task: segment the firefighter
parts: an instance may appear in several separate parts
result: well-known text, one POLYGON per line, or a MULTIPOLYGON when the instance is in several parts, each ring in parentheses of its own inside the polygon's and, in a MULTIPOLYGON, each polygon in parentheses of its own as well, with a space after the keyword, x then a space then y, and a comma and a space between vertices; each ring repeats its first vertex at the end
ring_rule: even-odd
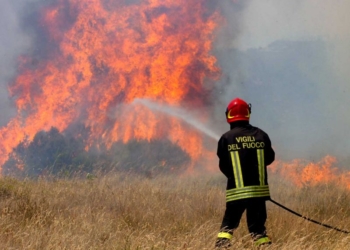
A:
POLYGON ((249 232, 253 239, 256 246, 272 243, 266 233, 265 223, 267 218, 266 205, 266 200, 270 200, 270 195, 268 183, 266 166, 272 163, 275 157, 275 153, 271 146, 271 142, 268 135, 260 129, 251 125, 249 121, 251 113, 251 105, 239 98, 235 98, 229 103, 226 112, 226 117, 227 121, 230 125, 230 130, 222 135, 218 143, 217 153, 219 160, 219 167, 222 173, 227 177, 226 200, 226 208, 216 242, 216 248, 229 247, 233 232, 239 225, 243 212, 246 211, 246 218, 249 232))

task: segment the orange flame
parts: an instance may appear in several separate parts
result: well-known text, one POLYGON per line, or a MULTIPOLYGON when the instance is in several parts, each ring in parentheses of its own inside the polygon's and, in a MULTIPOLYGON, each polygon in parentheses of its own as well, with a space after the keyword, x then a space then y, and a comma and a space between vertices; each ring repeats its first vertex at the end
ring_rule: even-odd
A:
POLYGON ((342 186, 350 189, 350 172, 342 171, 334 165, 337 163, 337 159, 335 157, 327 155, 317 163, 311 162, 304 160, 299 159, 295 159, 290 162, 286 162, 278 161, 274 162, 269 168, 270 172, 278 174, 286 179, 290 181, 294 184, 299 187, 308 186, 314 186, 319 184, 323 184, 336 183, 340 186, 342 186))
POLYGON ((220 20, 218 12, 207 9, 205 0, 140 0, 138 4, 132 4, 122 0, 90 0, 86 1, 74 0, 56 0, 54 4, 42 9, 40 22, 47 36, 43 48, 44 57, 39 60, 29 57, 22 57, 19 68, 19 74, 10 88, 11 95, 15 97, 18 114, 4 127, 0 129, 0 165, 4 164, 13 148, 26 138, 31 140, 38 131, 55 127, 62 131, 78 121, 90 128, 89 143, 100 141, 108 145, 119 140, 126 142, 132 138, 148 140, 168 136, 170 140, 178 145, 194 159, 200 158, 202 147, 202 136, 193 130, 184 127, 180 121, 174 118, 154 114, 149 109, 137 105, 121 109, 122 104, 130 104, 135 98, 147 98, 174 106, 186 103, 192 107, 203 106, 205 93, 204 78, 216 79, 219 71, 216 65, 216 58, 210 54, 213 38, 213 32, 220 20))

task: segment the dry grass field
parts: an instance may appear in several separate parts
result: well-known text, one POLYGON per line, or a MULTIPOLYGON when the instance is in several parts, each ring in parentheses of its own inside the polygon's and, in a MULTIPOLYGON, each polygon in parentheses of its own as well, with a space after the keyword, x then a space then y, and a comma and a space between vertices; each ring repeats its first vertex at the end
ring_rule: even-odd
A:
MULTIPOLYGON (((18 180, 4 177, 0 179, 0 207, 1 211, 0 230, 0 249, 114 249, 119 250, 140 249, 213 249, 214 244, 225 207, 225 180, 219 172, 214 175, 170 176, 148 178, 123 174, 112 174, 82 179, 60 179, 18 180)), ((346 230, 350 230, 349 190, 333 185, 323 185, 311 187, 297 188, 276 176, 270 176, 270 184, 273 199, 306 216, 346 230)), ((267 229, 274 244, 263 249, 350 249, 350 236, 311 223, 293 215, 268 202, 268 214, 267 229)), ((234 234, 232 249, 255 249, 248 233, 244 217, 240 226, 234 234)))

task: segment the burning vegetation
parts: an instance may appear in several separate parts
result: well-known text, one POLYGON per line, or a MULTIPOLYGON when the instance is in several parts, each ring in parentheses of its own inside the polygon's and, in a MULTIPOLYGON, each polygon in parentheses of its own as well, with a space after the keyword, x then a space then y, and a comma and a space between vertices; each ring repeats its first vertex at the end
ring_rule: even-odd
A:
POLYGON ((272 164, 269 168, 270 172, 274 174, 277 174, 284 179, 292 183, 298 187, 309 186, 313 186, 335 184, 339 185, 346 188, 350 189, 350 171, 344 170, 336 165, 340 163, 338 163, 336 158, 332 156, 328 155, 322 159, 318 162, 312 162, 301 159, 294 159, 293 161, 287 162, 278 161, 272 164))
POLYGON ((25 146, 34 147, 38 143, 37 139, 45 135, 49 137, 53 130, 56 134, 69 132, 70 137, 61 140, 79 140, 77 150, 83 154, 82 142, 87 153, 92 148, 104 148, 108 151, 121 142, 125 144, 135 141, 154 143, 163 142, 163 147, 172 144, 169 150, 180 152, 195 161, 201 157, 204 150, 202 134, 186 126, 180 120, 164 114, 156 114, 143 105, 130 105, 136 98, 147 98, 159 103, 173 106, 202 107, 208 100, 208 90, 205 84, 206 79, 214 79, 218 77, 219 70, 215 65, 217 60, 210 52, 212 47, 213 33, 219 22, 219 15, 215 7, 208 1, 172 1, 168 0, 136 1, 120 1, 98 0, 85 1, 71 0, 55 0, 38 10, 35 27, 40 35, 36 49, 41 52, 22 56, 19 63, 18 74, 9 88, 17 109, 17 115, 8 124, 0 130, 0 165, 7 164, 6 172, 10 171, 9 156, 11 162, 18 162, 17 168, 23 168, 22 164, 29 164, 27 157, 19 157, 25 146), (82 135, 75 127, 84 127, 82 135), (53 128, 48 134, 40 131, 47 131, 53 128))

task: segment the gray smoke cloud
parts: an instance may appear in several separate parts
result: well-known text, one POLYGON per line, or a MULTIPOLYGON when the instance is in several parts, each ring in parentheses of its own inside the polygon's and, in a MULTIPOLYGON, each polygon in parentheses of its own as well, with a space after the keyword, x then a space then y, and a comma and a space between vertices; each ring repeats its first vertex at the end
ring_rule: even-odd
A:
POLYGON ((0 6, 0 80, 0 105, 1 109, 0 126, 6 125, 11 116, 15 115, 15 110, 11 102, 7 89, 8 83, 16 73, 16 62, 20 54, 25 52, 29 48, 30 40, 26 34, 22 31, 20 20, 20 7, 11 1, 1 1, 0 6))
MULTIPOLYGON (((252 124, 260 127, 269 134, 275 147, 278 157, 282 159, 301 158, 317 160, 327 154, 345 157, 350 150, 349 136, 346 132, 350 122, 347 110, 350 104, 350 85, 348 81, 350 74, 348 67, 350 59, 350 33, 348 29, 350 2, 346 0, 325 0, 321 2, 316 0, 301 1, 279 0, 244 0, 240 1, 222 1, 219 6, 227 21, 226 26, 217 31, 217 39, 213 50, 218 58, 218 64, 222 70, 222 77, 215 85, 213 104, 210 108, 213 112, 213 117, 210 126, 215 133, 224 133, 228 128, 224 115, 227 103, 233 98, 238 96, 253 104, 252 124)), ((6 87, 16 74, 17 59, 22 54, 32 54, 37 37, 26 30, 25 22, 34 10, 49 1, 29 0, 0 1, 0 104, 2 111, 0 126, 4 126, 16 112, 6 87)))
POLYGON ((50 2, 51 1, 37 0, 13 0, 11 1, 1 1, 0 4, 0 79, 0 105, 1 109, 0 126, 5 126, 8 122, 16 113, 16 109, 10 96, 9 97, 8 86, 16 75, 17 71, 18 60, 21 55, 29 55, 35 53, 35 42, 37 38, 35 32, 31 29, 33 20, 37 17, 35 15, 39 7, 50 2))

